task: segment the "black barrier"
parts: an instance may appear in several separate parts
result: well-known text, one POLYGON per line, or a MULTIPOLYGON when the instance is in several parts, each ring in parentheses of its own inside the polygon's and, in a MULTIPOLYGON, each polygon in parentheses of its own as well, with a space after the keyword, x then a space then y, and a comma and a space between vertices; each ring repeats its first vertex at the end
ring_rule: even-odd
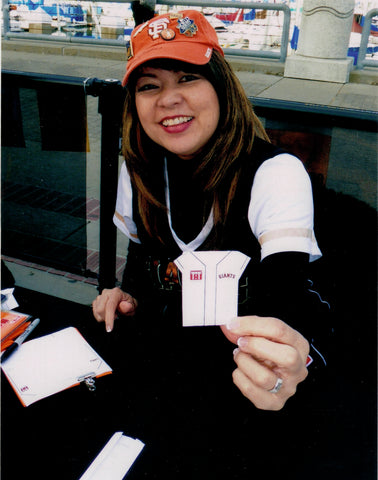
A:
POLYGON ((377 193, 376 189, 377 175, 377 148, 378 116, 376 111, 368 109, 342 107, 256 97, 249 97, 257 115, 263 122, 265 128, 272 141, 296 155, 303 161, 308 172, 322 177, 323 183, 330 189, 350 195, 374 208, 377 208, 377 193))
POLYGON ((121 115, 124 93, 119 81, 91 79, 77 77, 9 71, 2 71, 2 96, 3 100, 2 117, 2 182, 3 186, 2 219, 2 254, 79 274, 94 275, 86 267, 87 246, 86 229, 86 165, 85 161, 87 141, 85 99, 87 94, 98 98, 98 110, 101 115, 100 250, 98 283, 100 291, 115 285, 116 229, 112 221, 115 204, 120 138, 121 115), (34 162, 45 172, 36 178, 29 178, 29 182, 17 181, 13 176, 22 177, 14 170, 18 157, 20 173, 25 171, 25 159, 38 155, 34 162), (58 185, 62 175, 51 178, 51 168, 43 162, 46 157, 44 149, 50 158, 57 158, 67 171, 65 185, 60 189, 58 185), (37 103, 23 120, 20 105, 20 89, 36 92, 37 103), (28 139, 35 149, 32 154, 25 152, 25 136, 32 136, 34 128, 35 137, 28 139), (23 204, 21 209, 7 202, 16 199, 23 204), (30 198, 41 210, 31 212, 30 198), (64 217, 65 221, 52 220, 52 215, 64 217), (33 216, 38 223, 28 224, 33 216), (52 238, 52 229, 57 232, 57 238, 52 238), (65 152, 64 158, 59 158, 61 150, 65 152), (81 181, 71 183, 74 177, 81 181), (46 204, 54 207, 46 210, 46 204), (62 229, 62 222, 66 225, 66 230, 62 229), (25 226, 25 232, 18 227, 25 226), (78 174, 78 162, 81 166, 78 174), (20 158, 21 151, 25 158, 20 158))

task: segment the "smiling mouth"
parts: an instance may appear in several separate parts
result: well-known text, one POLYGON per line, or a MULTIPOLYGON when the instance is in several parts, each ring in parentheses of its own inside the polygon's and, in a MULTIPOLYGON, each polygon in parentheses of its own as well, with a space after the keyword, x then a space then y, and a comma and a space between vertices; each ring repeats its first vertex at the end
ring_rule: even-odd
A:
POLYGON ((192 117, 183 116, 179 117, 168 119, 163 120, 161 123, 164 127, 167 127, 174 126, 186 123, 192 120, 194 118, 192 117))

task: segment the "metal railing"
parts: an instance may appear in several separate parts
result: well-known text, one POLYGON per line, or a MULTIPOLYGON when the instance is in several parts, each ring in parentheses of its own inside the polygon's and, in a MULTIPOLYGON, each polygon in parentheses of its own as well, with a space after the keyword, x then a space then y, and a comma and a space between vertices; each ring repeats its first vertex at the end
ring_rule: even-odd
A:
MULTIPOLYGON (((224 48, 225 55, 229 54, 247 57, 254 57, 275 59, 285 63, 289 41, 290 22, 291 14, 289 6, 281 4, 250 2, 211 1, 201 0, 156 0, 156 4, 171 6, 184 6, 224 8, 236 8, 264 10, 282 11, 284 16, 279 52, 267 50, 234 49, 224 48)), ((128 44, 126 40, 112 39, 87 38, 72 36, 62 37, 45 34, 37 34, 17 32, 10 32, 9 15, 9 7, 7 0, 3 0, 4 37, 9 39, 14 38, 26 38, 32 40, 38 40, 71 43, 97 44, 107 46, 117 46, 124 47, 128 44)), ((131 3, 131 0, 118 0, 118 4, 131 3)), ((98 3, 110 3, 114 0, 102 0, 98 3)), ((93 0, 96 4, 98 0, 93 0)))
POLYGON ((376 8, 371 10, 366 14, 362 32, 361 37, 360 47, 358 56, 356 68, 358 69, 362 69, 366 66, 374 67, 378 67, 378 60, 370 60, 366 59, 367 49, 370 32, 371 28, 372 18, 378 15, 378 8, 376 8))
POLYGON ((187 5, 203 7, 236 8, 252 9, 265 10, 282 11, 284 15, 284 19, 281 36, 281 44, 279 53, 265 50, 257 50, 231 49, 227 48, 223 49, 226 55, 229 54, 250 57, 254 57, 278 59, 281 62, 285 62, 287 54, 289 39, 290 22, 291 14, 289 6, 282 4, 259 3, 255 2, 232 2, 232 4, 228 1, 217 1, 193 0, 189 2, 185 0, 157 0, 156 4, 163 4, 173 6, 183 6, 187 5))

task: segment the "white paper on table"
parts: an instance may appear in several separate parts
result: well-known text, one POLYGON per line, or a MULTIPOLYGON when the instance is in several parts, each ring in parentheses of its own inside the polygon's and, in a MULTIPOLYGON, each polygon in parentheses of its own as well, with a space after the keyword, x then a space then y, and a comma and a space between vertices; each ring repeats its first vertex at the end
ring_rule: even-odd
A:
POLYGON ((14 354, 2 364, 2 369, 24 406, 28 406, 39 400, 68 388, 79 384, 80 378, 89 375, 96 377, 113 372, 111 368, 88 343, 76 328, 69 327, 58 331, 23 343, 14 354))
POLYGON ((111 438, 79 480, 121 480, 126 474, 144 447, 144 443, 139 440, 126 436, 121 432, 116 432, 111 438))
POLYGON ((1 295, 5 297, 1 302, 1 310, 4 311, 9 311, 14 309, 18 307, 19 305, 16 300, 13 294, 14 290, 14 288, 9 288, 7 289, 1 290, 1 295))
POLYGON ((238 288, 239 280, 248 263, 251 259, 241 252, 235 251, 186 251, 174 261, 182 273, 182 294, 183 326, 197 326, 222 325, 226 323, 237 315, 238 297, 238 288))

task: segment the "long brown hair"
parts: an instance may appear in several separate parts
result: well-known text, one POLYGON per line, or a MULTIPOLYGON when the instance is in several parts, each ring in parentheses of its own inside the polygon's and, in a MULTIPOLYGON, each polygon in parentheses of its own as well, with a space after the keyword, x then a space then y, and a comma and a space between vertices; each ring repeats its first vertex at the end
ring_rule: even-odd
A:
MULTIPOLYGON (((191 65, 166 59, 149 62, 148 65, 171 70, 193 71, 199 73, 209 80, 218 95, 220 107, 220 117, 218 126, 213 136, 200 152, 196 176, 201 179, 202 190, 213 205, 215 226, 224 224, 239 178, 242 158, 251 153, 255 135, 269 141, 268 137, 260 121, 255 114, 241 84, 229 65, 222 55, 214 50, 210 62, 203 66, 191 65)), ((164 149, 147 137, 139 121, 135 104, 135 85, 138 71, 129 80, 123 117, 123 136, 122 151, 132 182, 138 193, 138 208, 144 227, 150 235, 160 238, 157 222, 157 211, 167 208, 157 193, 156 179, 161 177, 157 172, 165 155, 164 149)))

